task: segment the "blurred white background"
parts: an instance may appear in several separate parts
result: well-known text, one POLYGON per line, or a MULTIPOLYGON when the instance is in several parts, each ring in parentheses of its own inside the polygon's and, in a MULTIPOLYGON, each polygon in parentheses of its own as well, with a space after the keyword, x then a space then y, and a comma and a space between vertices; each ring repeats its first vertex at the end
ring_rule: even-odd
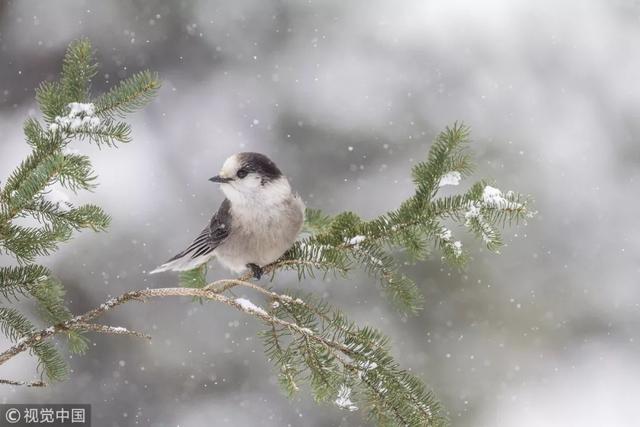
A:
MULTIPOLYGON (((638 186, 640 154, 640 3, 636 0, 580 1, 341 1, 305 2, 265 0, 211 1, 136 0, 132 2, 0 0, 0 181, 29 152, 22 135, 21 121, 37 112, 33 97, 38 82, 55 77, 68 42, 83 35, 93 40, 102 68, 93 85, 97 93, 141 68, 157 70, 165 83, 156 102, 133 118, 134 142, 117 150, 99 150, 82 143, 74 146, 93 157, 102 184, 96 193, 81 198, 98 202, 114 217, 109 234, 82 234, 46 263, 66 282, 74 310, 82 311, 130 288, 172 286, 174 275, 146 276, 146 272, 180 249, 202 228, 223 197, 208 180, 230 153, 249 150, 267 153, 282 167, 309 206, 335 213, 350 209, 369 217, 392 208, 413 191, 409 176, 410 165, 424 156, 435 133, 459 119, 471 126, 478 163, 476 176, 495 179, 499 187, 533 195, 539 215, 526 226, 508 230, 502 255, 493 255, 467 237, 474 258, 463 273, 443 267, 436 252, 428 262, 406 268, 427 295, 423 314, 403 320, 380 295, 377 285, 362 275, 351 281, 303 282, 283 276, 276 286, 311 289, 349 312, 357 321, 378 327, 391 336, 397 358, 429 383, 446 408, 454 426, 637 426, 635 410, 639 404, 640 365, 638 352, 640 245, 638 186)), ((152 333, 152 344, 126 338, 97 336, 87 356, 71 358, 72 380, 41 390, 0 387, 1 402, 92 402, 96 426, 349 426, 368 425, 358 412, 348 413, 331 406, 317 407, 305 393, 289 401, 279 389, 271 365, 265 360, 256 322, 222 306, 175 300, 123 307, 104 320, 152 333)), ((0 377, 31 378, 34 362, 24 356, 0 368, 0 377)), ((226 274, 216 267, 212 278, 226 274)))

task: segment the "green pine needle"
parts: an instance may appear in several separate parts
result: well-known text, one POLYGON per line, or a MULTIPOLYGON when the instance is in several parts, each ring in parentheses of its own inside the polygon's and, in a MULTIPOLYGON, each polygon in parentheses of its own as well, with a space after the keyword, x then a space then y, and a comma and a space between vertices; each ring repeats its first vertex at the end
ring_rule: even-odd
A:
POLYGON ((290 293, 273 306, 271 314, 277 318, 293 322, 316 336, 338 343, 344 350, 338 351, 289 328, 271 324, 261 333, 267 355, 279 370, 279 380, 286 392, 291 395, 299 390, 302 385, 308 385, 317 401, 344 404, 338 397, 347 387, 350 391, 349 396, 351 407, 359 406, 365 408, 373 419, 382 425, 386 420, 398 425, 439 426, 445 421, 439 404, 431 392, 427 391, 421 381, 398 366, 389 352, 389 339, 376 330, 366 327, 362 328, 347 320, 340 311, 309 295, 290 293))
MULTIPOLYGON (((54 325, 68 320, 73 316, 64 303, 65 287, 44 267, 32 263, 36 258, 50 255, 62 244, 71 239, 74 231, 86 230, 103 231, 109 226, 110 218, 100 207, 89 204, 76 207, 71 203, 46 200, 52 185, 58 184, 74 193, 93 190, 96 186, 96 177, 90 159, 86 156, 68 153, 64 148, 73 140, 93 142, 101 146, 114 146, 131 140, 131 129, 127 123, 115 120, 111 117, 116 114, 123 118, 128 113, 141 108, 149 102, 160 86, 157 75, 146 72, 139 73, 122 82, 94 102, 96 113, 102 120, 94 126, 60 127, 60 117, 70 115, 70 103, 91 103, 91 81, 98 71, 91 43, 86 38, 71 43, 64 57, 60 80, 41 83, 36 90, 36 98, 42 112, 44 124, 34 118, 26 119, 24 126, 25 138, 32 151, 9 176, 0 192, 0 250, 14 257, 20 266, 0 267, 0 294, 8 305, 14 304, 20 298, 29 298, 37 302, 38 312, 43 322, 54 325), (14 221, 21 218, 31 218, 38 224, 34 224, 14 221)), ((67 366, 53 343, 42 340, 31 346, 30 351, 39 361, 38 367, 50 380, 60 380, 66 376, 67 366)), ((14 307, 0 307, 0 332, 14 342, 34 332, 34 327, 29 319, 14 307)), ((88 347, 88 340, 81 332, 70 330, 65 332, 68 350, 75 353, 84 353, 88 347)))
POLYGON ((156 94, 160 87, 158 75, 149 71, 141 71, 122 81, 108 92, 100 97, 96 102, 96 112, 98 116, 102 116, 108 118, 119 117, 123 117, 142 108, 150 102, 156 94))
POLYGON ((31 289, 39 283, 46 280, 50 276, 50 272, 46 267, 34 264, 18 267, 0 267, 0 293, 4 298, 9 300, 17 298, 17 294, 24 295, 28 295, 31 289))
POLYGON ((63 61, 63 68, 60 82, 62 87, 62 92, 65 96, 65 100, 67 104, 71 102, 84 102, 89 100, 90 88, 91 80, 97 72, 98 67, 94 57, 92 46, 88 39, 83 38, 72 43, 69 47, 63 61))
MULTIPOLYGON (((42 371, 51 381, 61 381, 67 377, 68 369, 66 364, 61 355, 52 343, 44 341, 39 341, 30 348, 30 353, 36 356, 38 360, 38 370, 42 371)), ((12 341, 15 342, 22 338, 27 336, 36 331, 32 323, 24 316, 15 309, 0 307, 0 332, 12 341)))
MULTIPOLYGON (((205 264, 197 268, 187 271, 181 272, 179 275, 179 282, 181 286, 189 288, 193 288, 200 289, 204 288, 207 284, 207 265, 205 264)), ((202 298, 194 297, 193 300, 198 302, 202 304, 204 302, 202 298)))
POLYGON ((181 286, 189 288, 194 288, 201 289, 207 285, 206 277, 207 273, 207 269, 206 264, 197 268, 187 271, 181 272, 179 275, 179 279, 181 286))
POLYGON ((332 220, 329 216, 325 215, 321 210, 315 209, 307 208, 305 214, 305 220, 304 224, 303 233, 316 234, 326 231, 332 220))

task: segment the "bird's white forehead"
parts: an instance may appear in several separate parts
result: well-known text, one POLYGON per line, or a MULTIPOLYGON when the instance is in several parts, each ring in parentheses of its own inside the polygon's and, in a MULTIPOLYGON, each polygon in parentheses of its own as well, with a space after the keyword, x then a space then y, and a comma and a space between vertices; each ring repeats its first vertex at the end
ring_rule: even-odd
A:
POLYGON ((238 155, 233 155, 226 160, 223 165, 220 171, 219 175, 226 178, 234 177, 238 170, 242 166, 238 155))

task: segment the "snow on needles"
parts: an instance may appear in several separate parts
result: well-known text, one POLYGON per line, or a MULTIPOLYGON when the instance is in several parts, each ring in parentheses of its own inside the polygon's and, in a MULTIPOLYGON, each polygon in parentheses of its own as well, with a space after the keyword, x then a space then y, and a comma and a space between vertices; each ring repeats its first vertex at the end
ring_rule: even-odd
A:
POLYGON ((439 187, 442 187, 447 185, 451 185, 455 186, 459 185, 460 182, 462 178, 461 173, 457 171, 452 171, 443 175, 440 179, 439 183, 439 187))
POLYGON ((480 207, 478 206, 473 202, 471 202, 466 212, 465 213, 465 218, 468 222, 471 218, 477 218, 480 214, 480 207))
POLYGON ((481 201, 474 202, 470 202, 464 215, 466 220, 468 221, 474 218, 481 218, 481 209, 485 207, 503 210, 514 210, 524 208, 523 204, 511 200, 513 197, 513 192, 508 192, 505 196, 501 190, 487 185, 484 187, 481 201))
POLYGON ((445 242, 444 245, 450 247, 455 257, 460 257, 462 254, 462 244, 460 241, 456 241, 452 242, 452 231, 445 227, 442 227, 440 232, 438 236, 445 242))
POLYGON ((353 237, 350 239, 345 239, 346 243, 351 246, 357 246, 361 243, 366 240, 366 236, 360 235, 356 235, 358 236, 353 237))
POLYGON ((452 234, 451 230, 447 229, 446 227, 442 227, 441 232, 439 235, 439 236, 442 240, 447 241, 447 242, 451 240, 452 234))
POLYGON ((456 241, 452 243, 452 247, 454 252, 454 254, 456 257, 460 257, 462 254, 462 244, 460 241, 456 241))
POLYGON ((518 209, 522 207, 522 204, 514 202, 509 200, 509 196, 511 196, 511 192, 507 193, 507 198, 504 197, 502 191, 496 188, 487 185, 483 190, 482 199, 486 206, 494 207, 500 209, 518 209))
POLYGON ((99 127, 102 121, 95 114, 95 107, 93 103, 83 103, 73 102, 68 105, 69 113, 65 116, 56 116, 54 123, 49 124, 49 130, 53 133, 59 132, 59 130, 71 132, 75 132, 81 130, 96 131, 99 127))
POLYGON ((236 298, 235 301, 242 309, 248 312, 251 312, 266 316, 268 316, 268 313, 263 309, 257 306, 250 301, 250 300, 242 298, 236 298))
POLYGON ((69 115, 74 117, 82 115, 91 116, 95 115, 95 108, 94 104, 90 103, 83 103, 73 102, 67 105, 70 110, 69 115))
POLYGON ((334 403, 339 407, 343 409, 347 409, 350 411, 354 411, 358 410, 358 407, 354 405, 350 398, 352 390, 348 387, 344 385, 341 385, 339 390, 338 395, 334 403))
POLYGON ((505 194, 499 189, 488 185, 483 188, 481 200, 468 202, 466 213, 464 214, 465 220, 465 225, 468 227, 475 225, 479 227, 481 233, 484 241, 488 243, 493 240, 490 224, 484 218, 482 209, 513 210, 523 209, 526 205, 514 201, 514 193, 510 191, 505 194))

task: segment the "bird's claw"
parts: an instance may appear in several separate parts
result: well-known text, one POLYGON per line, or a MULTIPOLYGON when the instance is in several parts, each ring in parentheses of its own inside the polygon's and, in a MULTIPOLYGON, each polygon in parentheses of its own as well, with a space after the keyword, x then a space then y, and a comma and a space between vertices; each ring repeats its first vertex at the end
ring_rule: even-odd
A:
POLYGON ((263 274, 263 269, 259 266, 258 265, 253 263, 250 263, 246 265, 252 272, 254 277, 259 281, 263 274))

